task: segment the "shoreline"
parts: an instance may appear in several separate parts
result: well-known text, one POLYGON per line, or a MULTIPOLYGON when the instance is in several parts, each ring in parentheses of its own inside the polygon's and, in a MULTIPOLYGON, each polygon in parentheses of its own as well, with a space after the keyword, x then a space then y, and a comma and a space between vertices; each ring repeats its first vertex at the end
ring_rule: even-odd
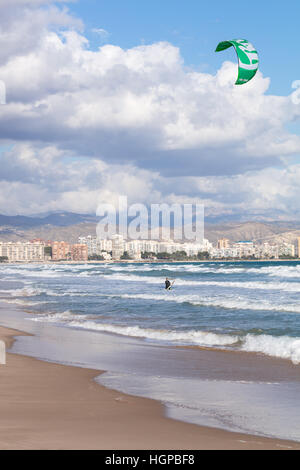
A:
POLYGON ((293 259, 240 259, 224 260, 220 259, 198 260, 98 260, 76 261, 65 260, 57 261, 47 261, 43 260, 37 261, 7 261, 0 263, 0 266, 11 265, 21 265, 25 264, 40 265, 57 265, 63 264, 71 265, 75 264, 81 265, 92 264, 179 264, 177 263, 184 264, 221 263, 263 263, 261 262, 276 263, 284 262, 293 263, 300 263, 300 258, 293 259))
MULTIPOLYGON (((164 405, 158 401, 124 394, 99 385, 95 380, 101 374, 98 370, 81 368, 45 362, 34 358, 7 352, 7 366, 0 366, 0 411, 2 419, 0 423, 0 449, 84 449, 115 450, 150 450, 154 449, 185 450, 257 450, 269 450, 300 449, 300 443, 292 441, 261 437, 190 424, 168 418, 164 414, 164 405)), ((32 336, 16 330, 0 327, 0 339, 6 342, 7 348, 11 347, 18 336, 32 336)))

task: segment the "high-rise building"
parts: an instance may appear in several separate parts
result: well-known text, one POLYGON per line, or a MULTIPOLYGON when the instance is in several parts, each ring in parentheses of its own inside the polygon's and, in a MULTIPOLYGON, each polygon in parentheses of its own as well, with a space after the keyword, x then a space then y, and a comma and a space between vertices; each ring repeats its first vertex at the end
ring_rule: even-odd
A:
POLYGON ((294 257, 295 255, 295 246, 292 244, 286 243, 282 243, 279 247, 279 256, 285 257, 284 256, 290 257, 294 257))
POLYGON ((124 238, 120 235, 114 235, 112 238, 112 259, 115 260, 119 260, 124 253, 124 238))
POLYGON ((80 244, 84 244, 88 246, 88 252, 89 256, 98 255, 102 255, 103 251, 107 252, 111 252, 112 250, 112 240, 100 239, 98 237, 94 237, 90 235, 89 236, 83 237, 79 237, 78 242, 80 244))
POLYGON ((255 247, 254 242, 250 241, 241 241, 234 243, 233 247, 237 249, 238 251, 238 257, 242 258, 244 257, 255 256, 255 247))
POLYGON ((88 248, 88 255, 90 256, 97 255, 101 255, 101 250, 102 252, 100 240, 96 237, 92 237, 90 234, 89 236, 84 237, 80 237, 79 236, 78 243, 82 245, 86 245, 88 248))
POLYGON ((229 240, 224 238, 225 239, 222 239, 218 240, 218 241, 217 245, 218 249, 228 249, 229 247, 229 240))
POLYGON ((63 260, 69 260, 71 257, 71 253, 70 244, 66 242, 62 241, 60 242, 56 241, 52 243, 52 260, 56 261, 63 260))
POLYGON ((73 244, 75 245, 71 245, 71 257, 72 261, 87 261, 88 259, 89 254, 88 253, 88 246, 84 244, 73 244))
POLYGON ((45 243, 41 242, 10 242, 6 243, 4 242, 0 242, 0 257, 6 257, 10 262, 43 261, 45 260, 45 243))
POLYGON ((298 239, 298 258, 300 258, 300 236, 298 239))

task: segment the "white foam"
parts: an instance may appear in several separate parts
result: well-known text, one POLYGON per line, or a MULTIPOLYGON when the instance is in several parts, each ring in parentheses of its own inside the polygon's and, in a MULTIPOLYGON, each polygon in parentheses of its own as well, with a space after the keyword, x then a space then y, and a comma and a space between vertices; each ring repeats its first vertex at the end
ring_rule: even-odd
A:
POLYGON ((47 302, 38 302, 26 300, 16 299, 11 300, 9 299, 0 299, 6 302, 5 303, 17 305, 28 306, 32 306, 39 305, 47 303, 47 302))
POLYGON ((41 295, 44 291, 40 289, 36 288, 31 288, 27 287, 22 289, 18 289, 10 290, 8 291, 11 296, 18 297, 32 297, 41 295))
MULTIPOLYGON (((260 290, 271 290, 293 292, 300 292, 300 283, 296 282, 290 283, 276 282, 254 281, 247 282, 239 281, 196 281, 192 280, 176 279, 176 285, 189 286, 213 286, 229 288, 260 290)), ((162 285, 163 280, 159 277, 149 276, 141 276, 129 274, 113 274, 110 276, 101 276, 106 279, 127 282, 142 282, 146 284, 158 284, 162 285)))
POLYGON ((78 292, 76 291, 56 292, 50 289, 35 288, 31 288, 25 287, 27 288, 20 289, 16 289, 5 291, 7 293, 14 297, 34 297, 39 296, 43 294, 52 297, 61 297, 74 296, 83 297, 92 295, 93 296, 94 294, 78 292))
POLYGON ((206 274, 240 274, 247 273, 267 275, 271 277, 292 278, 300 278, 300 265, 277 265, 253 267, 248 265, 220 264, 196 264, 192 263, 182 264, 169 264, 144 264, 104 265, 72 265, 65 264, 54 265, 32 264, 26 265, 27 264, 11 265, 2 267, 4 274, 20 275, 34 277, 54 277, 52 278, 74 275, 78 275, 82 277, 99 274, 106 272, 115 272, 119 273, 126 272, 132 273, 137 272, 165 271, 177 273, 180 272, 206 274))
POLYGON ((44 314, 30 317, 28 320, 38 322, 57 323, 61 323, 70 327, 102 332, 114 333, 119 335, 147 339, 157 341, 162 341, 179 345, 195 345, 205 347, 215 347, 239 350, 247 352, 260 353, 273 357, 291 360, 295 364, 300 364, 300 338, 294 338, 287 336, 276 337, 269 335, 258 335, 250 334, 243 336, 219 334, 197 330, 180 331, 164 330, 157 330, 135 326, 122 326, 110 324, 104 324, 91 320, 91 316, 75 314, 69 310, 61 313, 44 314))
POLYGON ((113 333, 125 336, 137 337, 161 341, 192 344, 206 346, 226 346, 234 344, 238 341, 238 337, 207 332, 192 330, 186 332, 182 331, 159 330, 147 329, 136 326, 119 326, 108 324, 104 324, 88 321, 80 322, 76 320, 71 322, 69 326, 86 329, 113 333))
POLYGON ((42 314, 30 317, 28 320, 36 322, 39 322, 56 323, 64 322, 68 323, 73 321, 74 320, 81 320, 85 321, 88 317, 84 315, 75 314, 69 310, 66 311, 58 313, 52 313, 42 314))
POLYGON ((286 336, 279 337, 275 337, 268 335, 261 335, 257 336, 249 334, 246 337, 242 346, 242 350, 250 352, 255 352, 262 353, 269 356, 291 360, 295 364, 300 364, 300 339, 286 336))
POLYGON ((195 295, 176 295, 173 293, 167 292, 161 295, 139 294, 126 294, 112 295, 106 294, 110 297, 118 297, 126 299, 137 299, 153 301, 161 301, 181 303, 188 303, 195 306, 213 306, 213 307, 239 310, 243 310, 274 311, 281 312, 300 313, 300 304, 275 304, 265 300, 254 301, 250 299, 243 298, 239 296, 225 297, 224 296, 217 298, 195 295))
POLYGON ((77 315, 69 311, 60 313, 35 316, 28 320, 39 322, 64 323, 70 327, 102 332, 106 332, 126 336, 133 337, 184 345, 195 345, 205 347, 220 347, 238 349, 247 352, 261 353, 268 356, 290 360, 295 364, 300 364, 300 339, 286 336, 276 337, 269 335, 256 335, 250 334, 243 336, 220 334, 196 330, 181 331, 161 330, 157 330, 135 326, 122 326, 110 324, 104 324, 89 320, 90 317, 83 315, 77 315))
POLYGON ((286 266, 288 265, 278 265, 274 264, 270 266, 250 267, 241 267, 243 266, 232 268, 228 268, 228 267, 220 269, 216 269, 216 272, 227 274, 234 273, 243 273, 258 274, 267 275, 271 277, 292 278, 300 278, 300 264, 292 265, 286 266))

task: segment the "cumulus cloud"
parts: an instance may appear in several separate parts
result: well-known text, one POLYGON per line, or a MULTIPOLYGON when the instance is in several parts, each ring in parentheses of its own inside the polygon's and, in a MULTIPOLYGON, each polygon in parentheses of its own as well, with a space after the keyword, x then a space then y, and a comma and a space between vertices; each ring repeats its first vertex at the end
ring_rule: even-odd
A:
POLYGON ((44 146, 21 143, 3 151, 1 156, 0 195, 0 212, 8 214, 15 211, 25 214, 38 213, 48 211, 67 210, 83 213, 95 213, 99 204, 108 201, 117 203, 120 194, 128 196, 130 204, 138 200, 145 203, 154 197, 158 202, 162 194, 154 188, 157 174, 153 173, 127 165, 110 165, 98 159, 86 158, 79 158, 72 152, 67 153, 54 146, 44 146))
POLYGON ((243 214, 244 219, 252 218, 256 216, 272 218, 272 214, 286 218, 298 217, 300 210, 298 194, 298 183, 300 176, 300 164, 286 165, 281 168, 266 168, 260 171, 252 171, 237 175, 227 176, 193 177, 165 177, 156 172, 137 168, 131 165, 109 164, 100 160, 83 157, 79 158, 74 154, 65 152, 53 146, 43 146, 21 143, 3 152, 1 159, 2 166, 0 190, 0 211, 7 214, 14 213, 31 214, 62 209, 82 213, 95 213, 99 203, 108 202, 117 204, 119 195, 127 195, 129 204, 140 202, 146 204, 166 202, 170 204, 177 203, 205 204, 206 216, 237 215, 243 214))
POLYGON ((83 24, 81 20, 71 15, 65 6, 61 7, 57 6, 56 3, 69 3, 60 1, 58 2, 43 0, 0 0, 0 39, 1 43, 0 56, 0 65, 4 64, 16 57, 18 57, 38 51, 40 43, 51 30, 59 31, 61 28, 65 29, 69 28, 79 30, 83 30, 83 24))
POLYGON ((298 152, 300 148, 300 138, 285 131, 284 125, 290 118, 292 103, 289 98, 266 95, 270 82, 259 73, 256 80, 242 87, 233 86, 237 66, 226 61, 216 75, 190 71, 186 71, 178 49, 168 43, 161 43, 124 50, 117 46, 105 45, 95 52, 89 49, 87 40, 80 32, 67 30, 63 32, 49 32, 43 36, 38 49, 21 56, 13 56, 6 65, 0 67, 0 76, 8 85, 8 106, 0 112, 0 136, 4 138, 46 141, 61 145, 71 150, 108 161, 130 162, 137 166, 161 171, 164 175, 189 174, 214 174, 231 173, 265 167, 280 157, 298 152))
MULTIPOLYGON (((0 211, 38 212, 59 209, 95 211, 96 201, 116 198, 118 193, 128 194, 132 202, 147 201, 202 201, 211 212, 241 211, 258 208, 268 211, 272 205, 286 206, 295 201, 294 190, 298 167, 284 164, 282 158, 298 154, 300 150, 300 137, 287 131, 286 124, 300 117, 299 107, 288 97, 268 95, 270 80, 259 72, 254 80, 241 87, 235 87, 236 63, 224 62, 216 75, 186 69, 179 49, 168 43, 162 42, 125 49, 109 44, 91 51, 82 23, 58 2, 38 0, 13 0, 8 7, 0 0, 0 39, 4 45, 0 52, 0 79, 7 84, 7 105, 0 107, 0 141, 14 145, 13 149, 3 153, 1 159, 1 183, 9 197, 9 207, 1 191, 0 211), (279 182, 282 175, 284 183, 276 194, 275 182, 279 182), (20 197, 27 186, 26 198, 20 197)), ((108 33, 100 27, 94 29, 101 35, 108 33)))

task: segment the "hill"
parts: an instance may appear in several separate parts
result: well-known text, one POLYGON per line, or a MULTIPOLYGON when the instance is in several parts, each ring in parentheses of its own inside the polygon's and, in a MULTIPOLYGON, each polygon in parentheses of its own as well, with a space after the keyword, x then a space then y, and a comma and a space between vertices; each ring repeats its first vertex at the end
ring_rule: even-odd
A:
MULTIPOLYGON (((8 216, 0 215, 0 241, 23 241, 37 238, 41 238, 47 240, 62 240, 73 243, 77 241, 79 236, 96 235, 96 228, 98 220, 97 216, 64 212, 64 213, 47 214, 43 216, 36 217, 16 216, 8 216)), ((247 222, 207 223, 205 226, 205 237, 215 244, 219 238, 228 238, 231 242, 235 242, 243 240, 252 240, 260 243, 267 241, 273 243, 279 243, 285 241, 291 243, 296 243, 298 237, 300 237, 300 223, 284 222, 281 221, 277 223, 273 222, 264 223, 262 222, 247 222)))

